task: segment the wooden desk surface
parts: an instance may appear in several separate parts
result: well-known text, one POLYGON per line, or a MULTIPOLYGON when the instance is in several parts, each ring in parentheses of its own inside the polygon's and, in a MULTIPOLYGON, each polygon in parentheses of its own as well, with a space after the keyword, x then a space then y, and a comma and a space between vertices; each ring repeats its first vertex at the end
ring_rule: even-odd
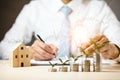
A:
MULTIPOLYGON (((52 67, 50 66, 34 66, 26 67, 14 68, 10 66, 9 61, 10 60, 0 60, 0 80, 120 80, 120 64, 115 64, 105 65, 101 66, 103 67, 102 72, 48 72, 48 69, 52 67)), ((60 66, 55 66, 58 67, 60 66)))

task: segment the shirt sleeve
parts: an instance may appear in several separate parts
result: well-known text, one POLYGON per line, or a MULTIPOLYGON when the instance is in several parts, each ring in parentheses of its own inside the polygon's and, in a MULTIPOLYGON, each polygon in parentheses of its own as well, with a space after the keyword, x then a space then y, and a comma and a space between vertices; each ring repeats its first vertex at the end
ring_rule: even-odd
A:
POLYGON ((107 4, 105 4, 103 9, 102 12, 103 14, 104 12, 104 17, 102 21, 101 28, 101 33, 105 34, 106 36, 110 41, 112 43, 116 45, 120 48, 120 22, 119 21, 113 12, 107 4))
POLYGON ((25 5, 20 13, 17 18, 11 29, 6 33, 3 39, 0 43, 0 58, 5 59, 9 59, 9 55, 11 51, 14 47, 16 44, 21 43, 27 44, 28 43, 31 41, 32 34, 33 30, 32 32, 32 26, 31 28, 32 24, 33 21, 31 20, 35 20, 31 17, 33 15, 31 6, 28 4, 26 5, 25 5))

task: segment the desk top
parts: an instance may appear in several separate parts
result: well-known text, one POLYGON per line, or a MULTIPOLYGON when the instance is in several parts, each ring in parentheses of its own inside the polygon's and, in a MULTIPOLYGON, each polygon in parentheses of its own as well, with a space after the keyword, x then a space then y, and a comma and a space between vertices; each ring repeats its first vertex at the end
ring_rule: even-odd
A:
MULTIPOLYGON (((102 65, 102 71, 100 72, 48 72, 48 68, 49 69, 52 67, 50 66, 36 66, 24 67, 14 68, 10 66, 9 61, 10 60, 0 60, 0 80, 67 80, 65 79, 72 80, 120 80, 120 64, 116 64, 114 63, 107 65, 109 64, 105 65, 102 65)), ((58 67, 60 66, 55 66, 58 67)))

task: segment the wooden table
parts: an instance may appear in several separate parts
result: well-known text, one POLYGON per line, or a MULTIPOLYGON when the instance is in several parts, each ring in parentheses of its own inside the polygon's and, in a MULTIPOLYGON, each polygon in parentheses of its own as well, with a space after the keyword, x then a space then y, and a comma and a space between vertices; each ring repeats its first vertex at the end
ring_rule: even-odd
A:
MULTIPOLYGON (((14 68, 10 66, 9 61, 10 60, 0 60, 0 80, 120 80, 120 64, 115 64, 115 63, 108 65, 102 65, 102 72, 48 72, 48 69, 52 67, 50 66, 34 66, 26 67, 14 68)), ((60 66, 55 66, 58 67, 60 66)))

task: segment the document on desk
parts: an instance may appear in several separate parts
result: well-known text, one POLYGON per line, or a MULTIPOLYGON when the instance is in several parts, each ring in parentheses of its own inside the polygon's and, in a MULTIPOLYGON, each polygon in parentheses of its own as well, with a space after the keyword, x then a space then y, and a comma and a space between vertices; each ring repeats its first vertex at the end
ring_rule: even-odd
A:
MULTIPOLYGON (((43 64, 47 65, 48 64, 49 66, 49 62, 53 63, 54 65, 54 63, 61 64, 60 60, 59 59, 59 58, 55 58, 49 61, 37 61, 33 59, 32 59, 30 63, 34 65, 34 64, 38 65, 36 64, 40 65, 43 64)), ((69 59, 69 58, 65 56, 66 57, 60 57, 60 59, 62 59, 63 62, 69 59)), ((68 63, 65 64, 68 65, 69 65, 69 61, 68 63)))
MULTIPOLYGON (((36 61, 37 60, 32 59, 31 62, 31 64, 36 65, 43 65, 41 64, 45 65, 49 65, 49 61, 36 61)), ((111 63, 111 61, 110 60, 106 60, 102 59, 101 61, 101 65, 102 64, 106 65, 111 63)), ((53 58, 55 59, 51 60, 50 61, 51 62, 54 64, 54 63, 61 64, 60 60, 58 59, 60 58, 53 58)), ((83 63, 83 59, 81 58, 80 58, 75 62, 81 64, 83 63)), ((61 57, 61 58, 63 61, 63 62, 69 59, 68 57, 61 57)), ((91 62, 92 65, 93 63, 93 58, 89 58, 89 59, 91 62)), ((68 65, 72 62, 71 61, 67 63, 65 64, 68 65)))
MULTIPOLYGON (((49 65, 49 61, 38 61, 32 59, 31 62, 32 65, 43 65, 41 64, 45 65, 49 65)), ((53 60, 55 61, 51 60, 50 62, 53 64, 58 63, 56 64, 61 64, 59 60, 53 60)))

